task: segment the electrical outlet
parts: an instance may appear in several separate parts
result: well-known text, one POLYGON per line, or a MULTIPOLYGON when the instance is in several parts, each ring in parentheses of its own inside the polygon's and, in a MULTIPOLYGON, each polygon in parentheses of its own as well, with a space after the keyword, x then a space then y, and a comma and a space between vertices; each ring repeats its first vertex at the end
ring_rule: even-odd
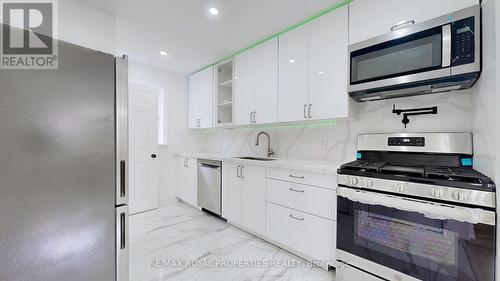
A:
POLYGON ((323 150, 327 150, 328 148, 328 142, 327 137, 323 137, 322 139, 321 137, 320 144, 321 142, 321 147, 323 150))

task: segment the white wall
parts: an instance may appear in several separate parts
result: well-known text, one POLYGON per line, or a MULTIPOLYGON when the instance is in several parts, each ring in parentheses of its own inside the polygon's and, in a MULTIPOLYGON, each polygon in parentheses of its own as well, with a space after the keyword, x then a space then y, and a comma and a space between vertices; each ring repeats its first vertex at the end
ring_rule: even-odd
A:
POLYGON ((58 34, 58 38, 65 41, 82 46, 96 50, 112 54, 116 54, 116 30, 115 17, 108 13, 76 0, 60 0, 58 5, 59 11, 58 34))
POLYGON ((176 189, 175 184, 176 180, 176 163, 174 157, 175 153, 180 153, 188 151, 200 151, 205 137, 200 132, 188 130, 188 110, 187 87, 187 77, 161 68, 140 63, 132 60, 129 65, 129 79, 131 82, 154 86, 163 89, 165 97, 165 105, 167 120, 167 124, 166 128, 168 145, 159 147, 158 160, 160 161, 159 168, 159 197, 160 201, 170 199, 176 197, 176 189))
POLYGON ((264 143, 258 148, 254 146, 256 134, 263 129, 271 134, 273 147, 278 157, 285 158, 295 158, 315 160, 331 160, 339 163, 354 160, 356 151, 356 136, 361 133, 394 132, 466 132, 472 131, 471 96, 471 91, 457 92, 414 97, 358 104, 359 114, 359 119, 351 121, 343 120, 337 121, 335 125, 328 126, 306 125, 267 126, 256 128, 214 130, 205 132, 207 141, 203 148, 205 152, 222 153, 236 155, 258 154, 264 156, 266 143, 264 143), (404 108, 438 106, 438 115, 430 115, 413 117, 406 130, 401 122, 402 117, 392 114, 392 104, 404 108), (323 136, 327 138, 328 150, 321 149, 321 140, 323 136))
POLYGON ((483 42, 482 75, 473 90, 472 96, 473 98, 473 126, 475 155, 474 156, 474 165, 477 170, 491 177, 496 178, 495 171, 495 158, 497 152, 495 140, 496 140, 496 127, 498 126, 496 116, 497 109, 496 100, 497 93, 496 90, 496 51, 497 47, 496 42, 495 35, 495 0, 482 0, 482 18, 483 22, 482 26, 483 42))

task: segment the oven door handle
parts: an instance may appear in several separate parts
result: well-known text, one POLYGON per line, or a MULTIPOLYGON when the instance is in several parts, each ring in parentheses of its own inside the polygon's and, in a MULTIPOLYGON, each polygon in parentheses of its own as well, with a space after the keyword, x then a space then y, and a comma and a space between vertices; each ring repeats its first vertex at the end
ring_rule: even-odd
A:
POLYGON ((349 188, 342 187, 338 186, 337 189, 337 195, 359 203, 370 205, 377 205, 409 212, 414 212, 422 214, 426 217, 433 219, 444 220, 455 220, 461 222, 476 224, 480 224, 495 225, 495 213, 493 212, 478 208, 471 208, 451 205, 427 201, 408 198, 397 196, 349 188))

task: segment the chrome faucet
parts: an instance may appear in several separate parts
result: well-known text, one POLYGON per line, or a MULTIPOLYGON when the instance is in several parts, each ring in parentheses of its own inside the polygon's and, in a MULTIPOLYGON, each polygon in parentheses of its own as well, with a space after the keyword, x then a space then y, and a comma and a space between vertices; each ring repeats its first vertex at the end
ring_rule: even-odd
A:
POLYGON ((255 145, 258 146, 259 144, 259 139, 261 135, 263 135, 267 136, 268 142, 268 144, 267 157, 270 158, 275 154, 272 148, 271 147, 271 142, 270 135, 267 133, 263 131, 258 133, 255 145))

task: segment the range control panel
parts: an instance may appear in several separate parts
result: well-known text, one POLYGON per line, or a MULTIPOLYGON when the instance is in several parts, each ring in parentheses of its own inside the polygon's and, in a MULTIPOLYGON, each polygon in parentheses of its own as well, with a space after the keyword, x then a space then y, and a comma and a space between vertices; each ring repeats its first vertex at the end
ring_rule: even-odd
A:
POLYGON ((388 146, 403 146, 420 147, 424 147, 425 145, 425 138, 423 137, 389 137, 388 140, 388 146))
POLYGON ((474 17, 470 17, 454 22, 452 26, 452 50, 451 65, 456 66, 475 62, 475 38, 476 36, 474 32, 475 30, 475 21, 474 17))

